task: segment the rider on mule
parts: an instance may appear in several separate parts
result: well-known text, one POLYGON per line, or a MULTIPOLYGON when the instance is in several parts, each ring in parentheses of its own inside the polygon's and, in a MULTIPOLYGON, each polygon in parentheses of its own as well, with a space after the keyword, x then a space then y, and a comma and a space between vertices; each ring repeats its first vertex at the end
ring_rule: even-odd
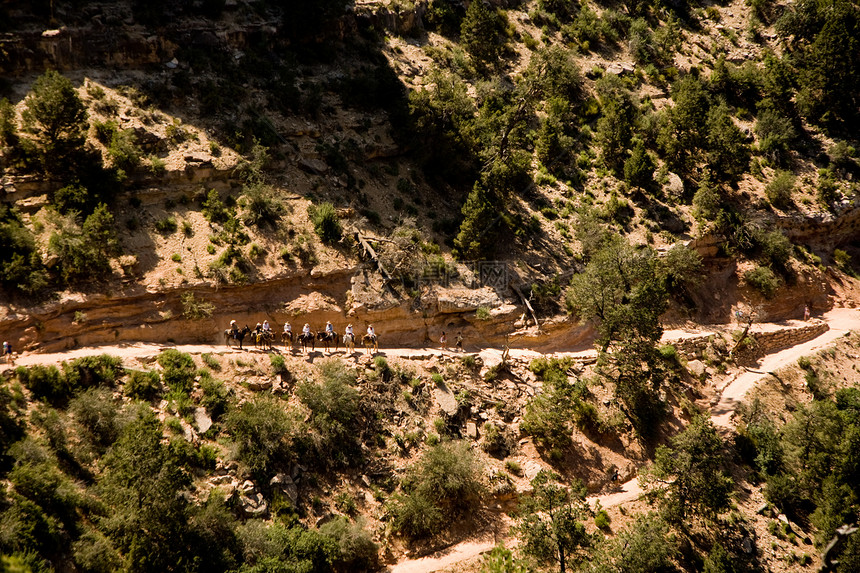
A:
POLYGON ((311 332, 309 323, 305 323, 302 330, 302 335, 305 336, 309 335, 310 333, 311 332))
POLYGON ((289 337, 291 337, 292 334, 291 325, 289 322, 285 322, 284 329, 283 333, 289 337))
POLYGON ((325 328, 325 332, 326 338, 330 339, 333 338, 334 334, 333 326, 331 322, 327 321, 325 328))
POLYGON ((269 334, 271 333, 271 328, 269 324, 268 320, 264 320, 264 321, 262 325, 262 332, 269 334))
POLYGON ((236 338, 239 331, 239 329, 236 320, 231 320, 230 325, 230 332, 231 336, 235 339, 236 338))

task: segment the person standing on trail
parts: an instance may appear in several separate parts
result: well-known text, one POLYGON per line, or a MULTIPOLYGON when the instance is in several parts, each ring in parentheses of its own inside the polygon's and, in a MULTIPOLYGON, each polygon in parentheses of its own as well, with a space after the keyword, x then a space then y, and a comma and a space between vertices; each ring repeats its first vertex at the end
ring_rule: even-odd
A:
POLYGON ((4 361, 11 364, 13 363, 12 352, 12 348, 10 343, 4 340, 2 350, 4 361))
POLYGON ((804 312, 804 316, 803 320, 805 321, 808 321, 810 317, 810 309, 809 305, 805 305, 804 312))
POLYGON ((463 337, 462 335, 459 331, 456 336, 455 342, 455 346, 457 350, 463 351, 463 337))
POLYGON ((440 343, 442 350, 446 350, 447 348, 447 336, 445 332, 446 331, 442 331, 440 339, 440 343))

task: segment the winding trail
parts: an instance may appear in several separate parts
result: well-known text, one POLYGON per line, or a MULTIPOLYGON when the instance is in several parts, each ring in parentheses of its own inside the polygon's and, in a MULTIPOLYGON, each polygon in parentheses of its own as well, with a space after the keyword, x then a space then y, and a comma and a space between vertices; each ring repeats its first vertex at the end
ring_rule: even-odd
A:
MULTIPOLYGON (((756 369, 745 369, 736 373, 722 388, 719 400, 711 407, 711 416, 715 425, 728 430, 732 428, 732 415, 747 393, 775 370, 795 362, 802 356, 816 352, 853 330, 860 330, 860 309, 836 308, 818 317, 829 325, 829 329, 814 339, 776 351, 762 358, 756 369)), ((106 353, 126 358, 141 358, 154 357, 164 349, 173 348, 190 353, 223 353, 240 355, 253 350, 240 350, 219 345, 184 345, 141 343, 123 343, 125 344, 81 348, 63 352, 41 354, 37 353, 25 353, 16 357, 15 365, 57 364, 83 356, 106 353)), ((427 556, 416 559, 404 559, 389 568, 390 573, 427 573, 479 559, 482 554, 492 549, 498 543, 493 534, 489 533, 459 543, 427 556)), ((588 497, 593 507, 599 501, 603 508, 612 507, 638 499, 644 493, 635 477, 609 493, 588 497)), ((408 357, 457 356, 455 352, 429 348, 382 348, 380 355, 408 357)), ((710 333, 705 326, 701 329, 666 330, 663 340, 673 340, 710 333)), ((502 350, 488 347, 479 352, 485 363, 501 361, 502 350)), ((547 355, 532 350, 511 348, 510 355, 517 358, 528 359, 547 355)), ((575 352, 554 352, 549 355, 588 358, 595 354, 593 350, 575 352)), ((757 326, 762 330, 778 329, 777 325, 763 324, 757 326)), ((7 364, 0 364, 0 372, 12 367, 7 364)), ((345 356, 343 352, 335 355, 345 356)))
POLYGON ((830 327, 827 331, 811 340, 782 349, 767 355, 760 360, 756 370, 749 369, 738 373, 723 387, 720 399, 711 409, 711 419, 716 426, 728 429, 732 428, 731 418, 738 405, 742 402, 745 395, 760 381, 770 375, 769 373, 796 362, 800 357, 816 352, 853 330, 860 330, 860 309, 836 308, 819 317, 830 327))

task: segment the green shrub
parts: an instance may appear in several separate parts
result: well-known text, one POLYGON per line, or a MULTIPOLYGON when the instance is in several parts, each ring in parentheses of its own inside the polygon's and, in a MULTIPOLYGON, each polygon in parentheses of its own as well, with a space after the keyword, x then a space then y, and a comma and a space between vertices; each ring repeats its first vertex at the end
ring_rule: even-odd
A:
POLYGON ((82 570, 95 573, 108 573, 122 569, 122 558, 109 539, 97 530, 88 530, 72 544, 72 549, 74 561, 82 570))
POLYGON ((65 378, 56 366, 49 366, 35 365, 30 367, 19 366, 15 371, 19 381, 32 393, 35 398, 54 404, 60 403, 69 399, 72 394, 72 389, 68 384, 65 378))
POLYGON ((100 386, 114 386, 116 382, 125 372, 120 358, 106 354, 95 356, 87 356, 76 359, 69 363, 63 362, 63 373, 70 387, 74 389, 81 389, 100 386))
POLYGON ((150 171, 154 174, 163 174, 166 170, 166 161, 154 155, 149 157, 150 167, 150 171))
POLYGON ((206 410, 215 422, 226 412, 232 392, 222 381, 214 379, 211 377, 201 377, 200 384, 203 394, 200 403, 206 410))
POLYGON ((475 314, 477 319, 483 321, 490 320, 491 316, 489 308, 485 307, 486 306, 482 306, 477 309, 475 314))
POLYGON ((192 357, 188 353, 183 353, 175 349, 170 348, 165 350, 160 353, 157 360, 163 369, 162 378, 165 384, 170 390, 174 390, 182 393, 190 393, 193 387, 196 371, 192 357))
POLYGON ((183 308, 183 317, 189 321, 206 319, 211 317, 215 309, 215 305, 202 299, 197 299, 193 292, 187 291, 181 295, 181 301, 183 308))
POLYGON ((245 187, 244 192, 244 205, 245 211, 243 219, 246 224, 261 227, 267 226, 276 227, 285 210, 283 203, 275 196, 274 191, 270 186, 263 184, 253 184, 245 187))
POLYGON ((851 271, 851 256, 845 251, 841 249, 835 249, 832 256, 834 261, 839 268, 845 271, 851 271))
POLYGON ((285 409, 285 405, 276 399, 268 396, 256 396, 241 405, 229 409, 224 420, 224 427, 229 434, 235 447, 238 460, 248 468, 251 473, 261 479, 269 479, 278 469, 287 467, 293 457, 293 435, 296 428, 296 421, 285 409))
POLYGON ((153 370, 147 371, 132 370, 126 383, 124 389, 124 393, 128 396, 134 399, 146 401, 152 401, 159 397, 161 390, 160 376, 158 372, 153 370))
POLYGON ((89 282, 109 276, 112 272, 110 265, 110 256, 118 253, 119 244, 114 227, 114 219, 106 205, 100 204, 85 220, 81 226, 75 218, 70 216, 63 219, 59 229, 51 235, 48 245, 49 252, 57 258, 60 278, 68 284, 89 282))
POLYGON ((224 223, 231 219, 233 215, 230 208, 222 201, 219 194, 215 189, 211 189, 202 203, 202 212, 205 218, 211 223, 224 223))
POLYGON ((108 154, 112 162, 115 167, 122 170, 126 173, 130 172, 136 168, 140 163, 141 157, 141 152, 136 143, 136 138, 133 130, 117 130, 112 133, 110 144, 108 148, 108 154))
POLYGON ((772 205, 781 209, 785 209, 791 206, 792 202, 792 197, 795 185, 795 177, 790 171, 778 171, 772 181, 768 183, 765 189, 765 194, 772 205))
POLYGON ((324 243, 331 244, 337 243, 342 238, 342 228, 336 210, 332 204, 327 201, 316 206, 312 205, 308 207, 308 213, 314 227, 316 233, 324 243))
POLYGON ((322 363, 320 369, 323 379, 321 385, 308 380, 297 387, 296 394, 302 402, 311 412, 310 423, 313 433, 311 437, 319 454, 319 460, 324 464, 343 463, 358 452, 359 441, 362 425, 360 414, 360 395, 351 385, 356 382, 355 372, 335 359, 322 363))
POLYGON ((611 523, 611 519, 605 509, 601 509, 600 511, 595 514, 594 520, 595 526, 602 530, 608 529, 611 523))
POLYGON ((103 122, 97 120, 93 122, 93 126, 95 133, 96 139, 104 145, 108 145, 111 141, 114 135, 118 130, 117 121, 109 119, 103 122))
POLYGON ((743 277, 746 283, 760 292, 765 298, 770 299, 775 295, 781 283, 780 279, 776 276, 770 268, 766 267, 756 267, 756 268, 745 272, 743 277))
POLYGON ((38 252, 33 234, 24 223, 19 212, 5 204, 0 204, 0 286, 12 292, 31 294, 38 291, 47 285, 47 275, 38 252))
POLYGON ((105 388, 90 388, 70 401, 69 410, 83 430, 82 435, 96 448, 99 453, 103 453, 119 437, 120 427, 118 419, 119 410, 113 398, 111 391, 105 388))
POLYGON ((483 489, 480 479, 480 468, 477 460, 465 442, 443 442, 428 449, 418 464, 411 468, 403 483, 404 493, 395 497, 389 508, 392 513, 392 525, 395 531, 410 538, 421 538, 440 532, 450 520, 468 513, 480 499, 483 489))
POLYGON ((270 354, 270 361, 273 375, 278 376, 282 376, 288 373, 284 358, 278 354, 270 354))
POLYGON ((392 516, 392 528, 395 532, 408 538, 415 539, 425 538, 439 533, 444 528, 445 520, 442 512, 429 497, 417 492, 410 492, 405 494, 395 495, 389 505, 389 510, 392 516))
POLYGON ((171 234, 175 233, 178 229, 178 225, 176 220, 173 216, 169 216, 155 222, 155 227, 158 232, 165 235, 171 234))
POLYGON ((222 369, 221 365, 215 357, 210 353, 203 353, 201 356, 203 363, 209 368, 214 371, 219 371, 222 369))
POLYGON ((384 356, 376 356, 373 361, 374 367, 380 378, 384 381, 390 380, 393 376, 393 371, 389 364, 384 356))
POLYGON ((378 547, 373 541, 369 532, 365 529, 361 520, 351 523, 348 519, 339 517, 320 527, 320 534, 331 539, 336 545, 339 551, 331 558, 336 570, 353 572, 376 571, 379 565, 378 552, 378 547))
POLYGON ((510 446, 504 432, 500 430, 498 426, 494 423, 485 423, 482 427, 483 437, 480 445, 483 450, 489 454, 499 458, 504 458, 510 453, 510 446))

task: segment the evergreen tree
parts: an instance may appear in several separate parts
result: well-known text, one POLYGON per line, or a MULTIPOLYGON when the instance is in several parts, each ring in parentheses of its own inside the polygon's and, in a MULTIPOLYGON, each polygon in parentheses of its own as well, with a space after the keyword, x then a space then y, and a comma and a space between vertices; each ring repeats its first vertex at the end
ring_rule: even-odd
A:
POLYGON ((498 11, 483 0, 471 0, 461 25, 461 43, 472 58, 477 68, 483 72, 496 67, 500 57, 506 46, 506 18, 498 11))
POLYGON ((86 109, 69 79, 50 69, 37 79, 25 102, 25 108, 22 114, 24 131, 32 135, 38 156, 44 169, 50 173, 60 173, 69 171, 73 166, 68 163, 72 156, 83 147, 88 126, 86 109))
POLYGON ((725 105, 711 107, 708 113, 707 122, 707 157, 709 165, 714 172, 720 175, 722 179, 731 182, 737 181, 742 174, 746 172, 749 165, 750 153, 749 148, 745 142, 745 136, 732 120, 725 105))
POLYGON ((522 537, 522 549, 525 554, 530 555, 545 563, 557 563, 560 573, 565 573, 570 563, 583 556, 583 551, 591 546, 592 540, 582 521, 590 512, 589 507, 585 499, 585 489, 580 482, 569 488, 557 483, 558 477, 542 469, 531 482, 533 493, 520 504, 521 520, 516 529, 522 537))
POLYGON ((660 446, 656 451, 654 464, 650 473, 651 483, 666 484, 662 489, 664 497, 663 507, 671 518, 683 521, 691 509, 696 515, 713 516, 726 510, 729 505, 732 480, 722 469, 723 463, 723 442, 710 420, 702 416, 696 416, 687 428, 671 440, 671 446, 660 446))
POLYGON ((458 235, 454 241, 458 256, 462 259, 469 259, 476 260, 485 258, 491 253, 500 229, 503 200, 498 193, 487 190, 481 182, 476 182, 462 209, 463 218, 458 235))
POLYGON ((624 179, 631 186, 643 189, 648 189, 653 185, 654 181, 653 174, 656 168, 654 161, 645 148, 644 143, 640 140, 636 138, 631 154, 624 163, 624 179))

